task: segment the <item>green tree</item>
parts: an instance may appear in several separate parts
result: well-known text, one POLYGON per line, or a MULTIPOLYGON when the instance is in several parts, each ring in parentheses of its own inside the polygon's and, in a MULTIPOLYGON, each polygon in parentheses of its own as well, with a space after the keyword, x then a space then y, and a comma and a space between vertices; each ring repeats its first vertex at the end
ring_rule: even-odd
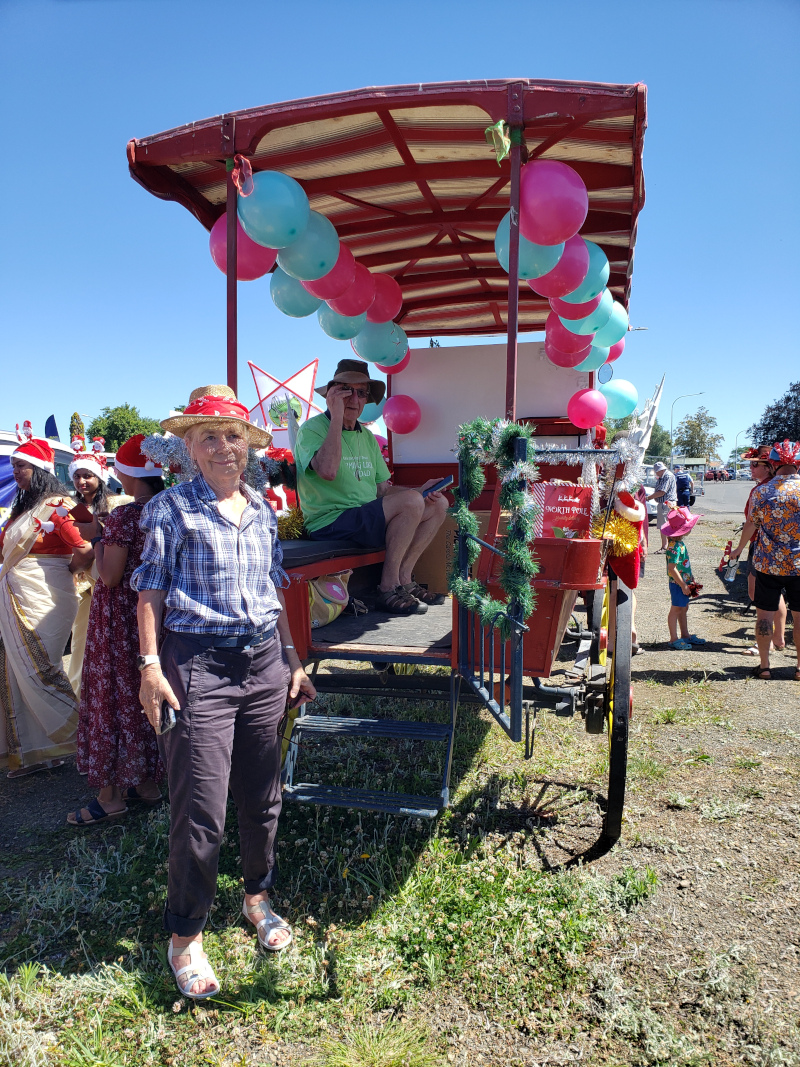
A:
POLYGON ((656 420, 654 423, 649 444, 647 449, 645 459, 652 462, 658 459, 664 460, 669 457, 671 450, 671 439, 668 431, 656 420))
POLYGON ((69 433, 69 440, 70 442, 76 437, 83 439, 85 436, 84 424, 78 412, 74 412, 70 420, 69 433))
POLYGON ((115 407, 103 407, 101 414, 93 420, 89 427, 88 434, 90 440, 95 437, 103 437, 105 441, 105 451, 114 452, 130 437, 139 433, 147 435, 161 431, 159 421, 141 415, 136 407, 126 403, 115 407))
POLYGON ((787 439, 794 441, 800 440, 800 381, 792 384, 782 398, 767 406, 759 421, 749 428, 748 435, 757 444, 770 444, 787 439))
POLYGON ((695 413, 685 417, 678 426, 674 436, 674 448, 684 456, 708 459, 716 454, 717 449, 724 439, 723 435, 713 433, 718 423, 705 407, 700 407, 695 413))

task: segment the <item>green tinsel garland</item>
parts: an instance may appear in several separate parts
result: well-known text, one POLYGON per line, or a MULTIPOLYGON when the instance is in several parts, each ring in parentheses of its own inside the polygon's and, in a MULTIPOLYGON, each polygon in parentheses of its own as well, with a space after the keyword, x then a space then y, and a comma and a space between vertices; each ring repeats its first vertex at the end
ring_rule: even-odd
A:
MULTIPOLYGON (((479 616, 484 626, 498 626, 504 637, 510 632, 510 623, 506 615, 508 604, 516 602, 520 607, 523 620, 529 617, 535 607, 535 595, 530 583, 538 570, 529 548, 534 532, 537 508, 527 488, 527 482, 537 477, 536 467, 531 462, 517 462, 514 458, 514 443, 519 438, 529 439, 534 433, 533 426, 479 418, 459 427, 457 453, 462 465, 462 483, 454 492, 455 503, 450 510, 462 535, 478 536, 478 520, 468 505, 479 496, 485 486, 484 463, 495 463, 500 484, 500 507, 511 513, 504 558, 499 581, 508 601, 495 600, 478 580, 461 576, 456 555, 449 576, 449 589, 460 603, 479 616)), ((481 546, 467 539, 467 554, 470 567, 477 562, 481 546)))

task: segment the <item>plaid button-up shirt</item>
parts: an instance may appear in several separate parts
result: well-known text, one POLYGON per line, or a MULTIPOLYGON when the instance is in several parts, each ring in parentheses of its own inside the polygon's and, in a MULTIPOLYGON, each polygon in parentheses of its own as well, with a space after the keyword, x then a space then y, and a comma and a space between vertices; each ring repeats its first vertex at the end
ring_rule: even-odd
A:
POLYGON ((241 636, 273 626, 282 610, 275 589, 289 584, 282 566, 282 551, 273 509, 248 486, 241 485, 248 501, 238 527, 219 512, 217 498, 201 474, 192 480, 161 492, 145 505, 139 525, 147 533, 141 564, 133 573, 130 585, 138 591, 155 589, 167 591, 165 628, 183 632, 241 636))

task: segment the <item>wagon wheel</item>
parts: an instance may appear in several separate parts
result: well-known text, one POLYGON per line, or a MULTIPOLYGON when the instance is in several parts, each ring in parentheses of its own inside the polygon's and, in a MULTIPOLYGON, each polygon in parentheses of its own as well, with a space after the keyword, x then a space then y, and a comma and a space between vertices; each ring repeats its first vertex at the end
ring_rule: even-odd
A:
POLYGON ((607 646, 609 615, 609 597, 610 583, 586 593, 587 605, 588 627, 592 635, 589 668, 589 692, 585 712, 585 726, 588 734, 603 734, 606 730, 606 720, 607 658, 607 646))
POLYGON ((604 829, 606 836, 612 843, 619 839, 621 832, 625 793, 629 723, 632 699, 631 683, 632 593, 620 580, 614 578, 610 595, 616 600, 616 621, 610 672, 604 702, 606 711, 609 748, 609 775, 607 808, 604 829))
POLYGON ((592 590, 589 595, 589 627, 593 636, 592 661, 598 663, 604 667, 606 663, 606 650, 609 619, 609 583, 601 588, 592 590))

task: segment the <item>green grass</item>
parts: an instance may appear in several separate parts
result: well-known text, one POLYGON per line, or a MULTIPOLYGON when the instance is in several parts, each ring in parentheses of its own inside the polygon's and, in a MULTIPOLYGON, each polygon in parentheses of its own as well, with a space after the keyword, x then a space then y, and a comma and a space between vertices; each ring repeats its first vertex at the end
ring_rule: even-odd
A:
MULTIPOLYGON (((593 763, 602 771, 607 744, 581 735, 581 724, 543 715, 535 760, 524 764, 518 751, 482 714, 464 709, 454 752, 454 805, 436 822, 287 804, 280 822, 278 852, 281 878, 273 903, 294 926, 295 943, 277 958, 261 954, 239 915, 242 892, 235 813, 230 810, 220 861, 218 892, 203 941, 223 986, 219 997, 197 1005, 180 998, 165 963, 166 936, 160 928, 166 882, 168 810, 155 810, 82 836, 54 835, 49 861, 35 878, 11 876, 0 887, 0 911, 5 916, 0 951, 7 972, 0 979, 0 1061, 24 1067, 136 1067, 149 1063, 191 1067, 270 1063, 275 1041, 303 1042, 320 1051, 321 1066, 434 1067, 443 1048, 413 1017, 417 1007, 449 991, 500 1026, 531 1026, 543 1004, 585 988, 595 947, 629 911, 641 905, 657 888, 654 871, 629 867, 606 879, 582 868, 548 872, 539 853, 554 825, 565 830, 598 809, 593 789, 578 786, 593 763), (384 1020, 405 1012, 403 1025, 394 1029, 384 1020)), ((302 752, 309 779, 368 782, 376 787, 437 792, 441 755, 438 747, 390 743, 381 750, 348 741, 302 752)), ((386 712, 436 720, 443 707, 381 703, 386 712)), ((658 777, 660 766, 633 753, 632 773, 658 777)), ((330 706, 356 714, 374 708, 340 697, 330 706)))

